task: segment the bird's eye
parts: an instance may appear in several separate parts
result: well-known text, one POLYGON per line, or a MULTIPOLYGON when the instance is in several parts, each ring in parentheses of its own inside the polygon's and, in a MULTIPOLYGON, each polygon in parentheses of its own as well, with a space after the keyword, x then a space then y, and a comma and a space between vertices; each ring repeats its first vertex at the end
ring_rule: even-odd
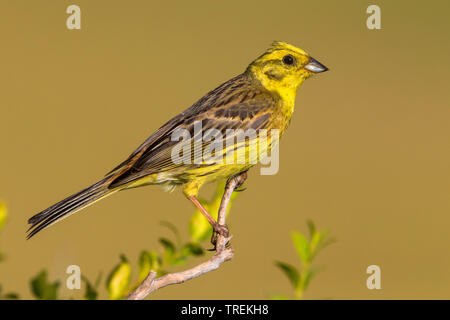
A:
POLYGON ((285 55, 282 60, 285 65, 293 65, 295 63, 295 59, 292 55, 288 54, 289 55, 285 55))

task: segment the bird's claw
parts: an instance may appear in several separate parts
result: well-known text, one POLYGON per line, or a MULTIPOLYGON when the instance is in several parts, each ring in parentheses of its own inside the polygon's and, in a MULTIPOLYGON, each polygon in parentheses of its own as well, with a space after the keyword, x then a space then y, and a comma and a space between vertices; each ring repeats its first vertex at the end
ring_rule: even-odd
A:
MULTIPOLYGON (((211 251, 215 251, 216 249, 216 247, 219 234, 220 235, 226 238, 230 237, 229 236, 229 232, 228 227, 227 225, 221 225, 216 222, 213 226, 213 231, 211 239, 211 243, 212 243, 214 247, 211 249, 208 250, 211 251)), ((227 247, 228 245, 228 241, 226 245, 227 247)))

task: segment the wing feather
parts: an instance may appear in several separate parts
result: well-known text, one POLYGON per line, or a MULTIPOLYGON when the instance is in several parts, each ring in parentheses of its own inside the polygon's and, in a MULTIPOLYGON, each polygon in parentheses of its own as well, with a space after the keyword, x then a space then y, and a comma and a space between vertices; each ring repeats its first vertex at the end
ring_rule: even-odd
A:
MULTIPOLYGON (((241 129, 245 130, 251 128, 255 130, 268 127, 275 102, 273 98, 267 91, 254 87, 250 81, 241 75, 241 78, 237 77, 225 83, 209 93, 188 109, 168 122, 147 139, 141 146, 133 152, 127 160, 113 170, 120 173, 111 183, 109 187, 114 188, 121 186, 155 173, 188 170, 195 167, 212 165, 215 163, 204 163, 200 160, 204 151, 212 142, 224 145, 226 139, 231 137, 225 133, 227 129, 241 129), (191 153, 183 154, 182 161, 175 163, 172 159, 173 148, 180 143, 191 144, 191 153), (223 140, 203 141, 202 138, 209 129, 215 129, 222 134, 223 140), (178 129, 183 129, 190 133, 190 138, 181 142, 173 139, 173 135, 178 129), (196 121, 201 121, 201 131, 195 132, 196 121), (200 148, 192 147, 196 142, 201 144, 200 148), (200 141, 196 139, 195 133, 200 134, 200 141), (122 171, 124 167, 128 169, 122 171)), ((234 149, 241 148, 235 144, 234 149)))

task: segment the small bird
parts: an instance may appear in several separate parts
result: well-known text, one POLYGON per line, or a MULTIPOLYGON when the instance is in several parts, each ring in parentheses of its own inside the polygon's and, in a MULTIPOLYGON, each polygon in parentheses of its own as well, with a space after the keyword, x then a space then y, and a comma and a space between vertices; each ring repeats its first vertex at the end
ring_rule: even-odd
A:
MULTIPOLYGON (((30 218, 27 222, 32 225, 28 230, 28 239, 58 221, 118 191, 149 185, 162 185, 169 189, 181 186, 185 195, 200 211, 208 220, 215 232, 223 233, 227 231, 214 220, 197 198, 200 189, 203 184, 218 180, 227 179, 244 172, 255 165, 254 161, 219 161, 219 156, 205 161, 201 151, 211 146, 212 139, 198 139, 194 137, 196 124, 200 122, 202 135, 212 130, 221 133, 252 129, 257 131, 256 137, 247 139, 243 144, 235 143, 220 150, 221 154, 214 155, 227 157, 232 153, 232 159, 237 160, 233 152, 243 147, 248 152, 256 149, 261 129, 278 130, 281 138, 289 124, 293 113, 297 90, 304 80, 317 73, 329 70, 301 49, 284 42, 274 42, 271 47, 249 65, 243 73, 227 81, 208 93, 190 107, 161 126, 124 161, 107 174, 104 178, 83 190, 55 204, 30 218), (188 149, 181 157, 181 161, 174 161, 174 154, 179 154, 180 144, 185 147, 199 142, 201 148, 188 149), (173 141, 175 132, 186 132, 192 134, 184 141, 173 141)), ((267 139, 268 145, 257 152, 258 160, 261 152, 271 150, 276 139, 267 139)), ((228 137, 218 141, 221 145, 228 137)))

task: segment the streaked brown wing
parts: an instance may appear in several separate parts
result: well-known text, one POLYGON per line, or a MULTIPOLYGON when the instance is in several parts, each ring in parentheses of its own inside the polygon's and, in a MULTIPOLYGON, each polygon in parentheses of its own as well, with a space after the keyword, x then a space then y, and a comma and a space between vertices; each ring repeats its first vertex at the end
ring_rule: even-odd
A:
MULTIPOLYGON (((150 174, 172 170, 184 166, 190 166, 185 164, 175 164, 171 157, 173 147, 180 142, 172 140, 172 134, 178 129, 186 129, 194 140, 194 126, 196 121, 201 121, 202 127, 202 135, 211 128, 219 130, 224 136, 226 129, 245 129, 252 128, 256 130, 267 126, 275 102, 271 95, 266 91, 254 88, 248 80, 241 75, 225 83, 209 93, 188 109, 168 122, 151 136, 120 166, 116 168, 116 172, 120 172, 110 184, 111 189, 139 179, 150 174)), ((189 157, 193 159, 198 155, 192 153, 189 157)), ((207 143, 203 143, 203 149, 207 143)))

